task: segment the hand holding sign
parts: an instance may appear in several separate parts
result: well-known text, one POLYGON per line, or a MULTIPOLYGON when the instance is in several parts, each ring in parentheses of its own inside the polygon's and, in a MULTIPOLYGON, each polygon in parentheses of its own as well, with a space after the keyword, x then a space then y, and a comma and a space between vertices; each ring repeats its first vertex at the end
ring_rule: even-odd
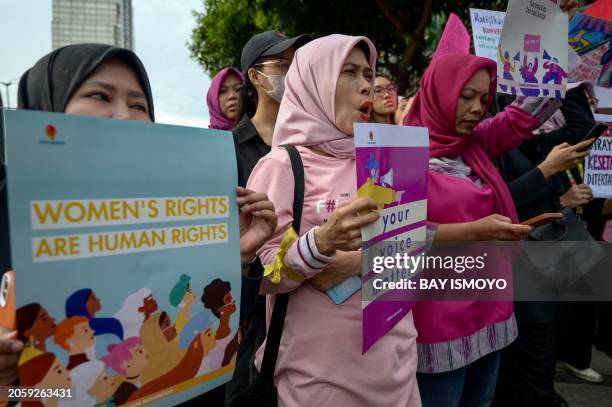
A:
POLYGON ((571 20, 574 16, 578 10, 579 6, 578 1, 576 0, 561 0, 560 5, 560 7, 563 11, 568 13, 569 20, 571 20))
POLYGON ((266 194, 262 193, 258 193, 238 186, 237 191, 237 202, 240 206, 240 215, 239 219, 240 231, 240 248, 242 261, 245 263, 250 261, 254 256, 256 251, 270 238, 276 229, 277 223, 277 219, 273 203, 268 198, 266 194))
POLYGON ((16 330, 7 334, 4 328, 0 327, 3 333, 2 337, 0 337, 0 385, 5 386, 10 386, 17 377, 17 361, 18 353, 23 349, 23 343, 17 340, 16 330))
POLYGON ((379 217, 376 204, 373 200, 365 198, 358 198, 346 201, 339 205, 337 210, 331 215, 326 223, 315 231, 315 242, 320 253, 324 255, 332 255, 336 250, 347 251, 351 251, 358 250, 361 246, 361 227, 375 222, 379 217))

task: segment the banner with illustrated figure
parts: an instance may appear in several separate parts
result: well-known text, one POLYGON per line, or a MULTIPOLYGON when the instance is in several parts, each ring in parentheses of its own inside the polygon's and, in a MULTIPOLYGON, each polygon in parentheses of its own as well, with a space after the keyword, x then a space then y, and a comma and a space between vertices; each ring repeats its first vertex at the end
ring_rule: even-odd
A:
POLYGON ((498 91, 507 94, 530 96, 543 96, 561 98, 565 95, 568 73, 568 45, 565 39, 568 35, 568 15, 560 9, 559 0, 509 0, 504 24, 499 44, 497 64, 498 79, 498 91))
POLYGON ((595 142, 591 148, 591 152, 585 159, 585 172, 584 179, 586 184, 590 186, 593 192, 593 196, 597 198, 612 198, 612 115, 595 114, 595 120, 598 122, 608 124, 608 130, 600 137, 595 142))
POLYGON ((506 13, 497 11, 470 8, 470 12, 475 54, 478 56, 488 58, 497 61, 498 57, 498 46, 504 23, 506 13))
POLYGON ((240 289, 238 210, 235 203, 236 165, 231 133, 212 130, 28 111, 4 111, 1 129, 6 166, 12 265, 14 272, 18 336, 26 344, 17 364, 21 386, 70 390, 37 395, 42 402, 83 407, 101 405, 179 404, 226 382, 232 375, 236 358, 240 289))
POLYGON ((357 168, 357 196, 370 198, 377 203, 380 217, 375 223, 362 228, 362 276, 363 352, 367 350, 407 315, 414 305, 413 301, 407 299, 410 293, 388 284, 402 284, 412 276, 405 270, 390 268, 379 270, 381 259, 423 251, 426 239, 427 188, 429 153, 428 129, 418 127, 355 123, 356 164, 357 168))

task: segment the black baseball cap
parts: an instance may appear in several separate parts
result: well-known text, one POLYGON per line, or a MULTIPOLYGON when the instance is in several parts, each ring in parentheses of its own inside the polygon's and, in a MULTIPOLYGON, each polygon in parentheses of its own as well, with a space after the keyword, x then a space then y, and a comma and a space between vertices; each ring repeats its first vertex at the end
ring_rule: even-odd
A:
POLYGON ((279 54, 292 47, 297 49, 312 40, 312 36, 305 34, 295 37, 289 38, 277 31, 272 30, 257 34, 250 38, 242 50, 241 59, 241 67, 243 73, 246 77, 248 69, 252 67, 259 58, 279 54))

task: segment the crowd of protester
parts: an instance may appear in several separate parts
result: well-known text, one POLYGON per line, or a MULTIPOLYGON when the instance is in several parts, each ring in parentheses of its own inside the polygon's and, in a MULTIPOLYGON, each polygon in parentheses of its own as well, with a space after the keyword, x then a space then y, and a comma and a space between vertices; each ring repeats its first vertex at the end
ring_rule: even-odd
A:
MULTIPOLYGON (((238 169, 237 202, 240 209, 242 276, 240 346, 233 380, 191 401, 208 405, 250 405, 244 400, 266 348, 266 328, 278 294, 291 292, 274 372, 279 406, 567 406, 553 386, 557 361, 582 380, 600 383, 604 378, 590 366, 592 344, 612 356, 611 307, 604 303, 423 301, 362 356, 361 297, 356 294, 340 306, 333 303, 324 291, 361 272, 360 228, 377 220, 376 203, 356 196, 353 123, 363 121, 428 128, 430 144, 428 183, 428 231, 436 241, 519 241, 527 238, 533 228, 519 223, 540 214, 567 208, 581 213, 594 239, 601 240, 610 204, 594 198, 588 185, 571 182, 567 172, 583 161, 593 140, 582 140, 593 124, 597 103, 590 83, 575 84, 562 100, 542 109, 543 99, 496 96, 496 63, 470 54, 450 53, 436 57, 424 74, 416 95, 401 97, 389 76, 376 71, 377 49, 367 37, 336 34, 316 39, 304 34, 290 39, 273 30, 254 35, 243 47, 240 67, 227 67, 215 75, 206 96, 211 128, 233 132, 238 169), (295 181, 289 156, 283 145, 294 145, 302 158, 305 175, 303 211, 297 230, 293 229, 295 181), (320 210, 318 200, 339 202, 334 211, 320 210), (263 278, 263 264, 285 265, 263 278)), ((145 67, 132 51, 102 45, 80 44, 63 47, 45 56, 23 75, 19 84, 18 108, 127 120, 155 121, 153 99, 145 67)), ((18 355, 29 339, 10 333, 0 339, 0 385, 10 385, 19 377, 18 355)), ((512 271, 512 264, 501 255, 496 261, 501 273, 512 271)), ((571 15, 577 8, 576 0, 564 0, 561 7, 571 15)))

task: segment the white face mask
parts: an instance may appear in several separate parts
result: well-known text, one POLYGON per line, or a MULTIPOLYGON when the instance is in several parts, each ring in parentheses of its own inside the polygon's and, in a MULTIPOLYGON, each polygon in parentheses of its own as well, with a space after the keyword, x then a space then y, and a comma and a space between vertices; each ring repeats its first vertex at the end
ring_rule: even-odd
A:
POLYGON ((257 71, 258 73, 267 78, 271 85, 272 86, 272 90, 267 90, 263 88, 266 93, 272 98, 280 103, 282 99, 285 89, 285 75, 269 75, 265 74, 260 71, 257 71))

